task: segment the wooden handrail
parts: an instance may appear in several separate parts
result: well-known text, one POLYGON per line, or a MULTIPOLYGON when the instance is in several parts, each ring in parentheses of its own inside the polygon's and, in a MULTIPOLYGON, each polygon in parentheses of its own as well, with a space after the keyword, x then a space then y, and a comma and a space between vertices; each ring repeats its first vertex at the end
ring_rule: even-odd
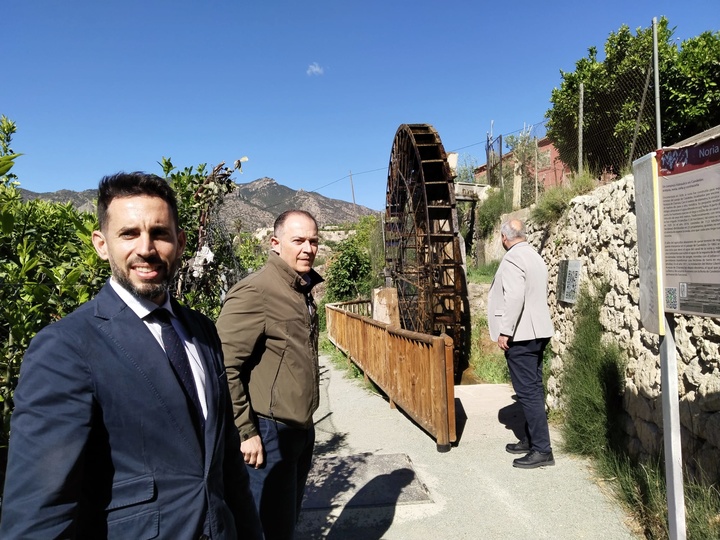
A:
POLYGON ((453 374, 453 341, 447 335, 433 336, 410 331, 351 312, 361 309, 370 313, 370 303, 364 300, 326 305, 326 317, 329 340, 347 355, 348 359, 362 370, 366 378, 372 380, 387 396, 392 406, 398 406, 419 425, 436 439, 438 451, 447 452, 456 438, 453 374))

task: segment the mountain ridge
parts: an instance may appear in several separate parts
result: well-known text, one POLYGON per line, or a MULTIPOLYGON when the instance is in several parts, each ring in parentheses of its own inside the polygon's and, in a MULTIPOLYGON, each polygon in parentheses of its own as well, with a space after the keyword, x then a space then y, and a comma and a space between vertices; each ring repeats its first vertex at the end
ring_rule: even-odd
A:
MULTIPOLYGON (((321 227, 355 222, 363 216, 378 214, 375 210, 349 202, 329 198, 314 192, 289 188, 268 177, 263 177, 247 183, 237 184, 237 188, 226 196, 220 209, 220 220, 231 230, 254 231, 258 229, 272 227, 276 217, 285 210, 300 209, 310 212, 316 219, 321 227)), ((95 212, 97 189, 78 191, 63 189, 53 192, 39 193, 19 188, 23 200, 39 199, 57 203, 70 203, 79 211, 95 212)))

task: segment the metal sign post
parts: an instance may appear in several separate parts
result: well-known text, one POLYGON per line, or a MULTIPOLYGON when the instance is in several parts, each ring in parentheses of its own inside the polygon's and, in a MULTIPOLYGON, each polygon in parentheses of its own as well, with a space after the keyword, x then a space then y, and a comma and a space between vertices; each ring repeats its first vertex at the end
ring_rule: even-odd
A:
POLYGON ((686 540, 686 518, 685 513, 680 421, 679 410, 676 346, 674 336, 675 327, 674 316, 665 314, 666 333, 660 339, 661 377, 665 466, 668 512, 669 536, 671 540, 686 540))
POLYGON ((679 393, 676 349, 674 335, 674 316, 665 314, 665 303, 663 293, 663 268, 659 184, 655 152, 633 162, 633 172, 635 180, 639 267, 640 271, 640 314, 643 325, 647 331, 660 335, 660 349, 663 427, 669 534, 670 540, 685 540, 686 532, 679 409, 679 393))

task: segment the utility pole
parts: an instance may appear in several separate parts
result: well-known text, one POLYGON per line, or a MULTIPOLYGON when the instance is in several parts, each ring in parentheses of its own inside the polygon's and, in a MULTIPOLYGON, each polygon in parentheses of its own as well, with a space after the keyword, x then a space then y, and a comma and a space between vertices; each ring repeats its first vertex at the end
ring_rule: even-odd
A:
POLYGON ((538 191, 539 193, 538 184, 538 139, 535 135, 535 168, 534 166, 535 172, 535 202, 537 205, 538 199, 538 191))
POLYGON ((356 218, 358 214, 357 207, 355 200, 354 190, 351 169, 349 172, 349 177, 351 190, 352 198, 353 203, 356 216, 356 218))

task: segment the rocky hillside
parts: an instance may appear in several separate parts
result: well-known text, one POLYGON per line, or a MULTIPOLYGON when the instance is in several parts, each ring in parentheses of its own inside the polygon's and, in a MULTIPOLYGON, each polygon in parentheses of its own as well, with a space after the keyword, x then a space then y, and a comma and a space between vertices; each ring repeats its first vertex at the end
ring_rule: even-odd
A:
POLYGON ((71 203, 76 208, 81 211, 94 212, 95 208, 95 201, 97 197, 97 190, 93 189, 78 192, 70 190, 62 189, 55 192, 38 193, 19 188, 23 200, 43 199, 41 200, 57 203, 71 203))
MULTIPOLYGON (((227 196, 221 209, 221 218, 232 229, 239 220, 242 230, 251 231, 272 226, 276 216, 286 210, 296 208, 307 210, 315 216, 321 226, 334 225, 355 222, 362 216, 377 213, 371 209, 348 202, 325 197, 317 193, 291 189, 278 183, 272 178, 262 178, 251 182, 238 185, 237 189, 227 196)), ((97 190, 74 191, 65 189, 54 192, 41 193, 20 189, 24 200, 39 199, 62 203, 70 202, 77 208, 84 211, 94 211, 97 190)))
POLYGON ((240 218, 242 230, 253 230, 263 227, 271 227, 276 217, 285 210, 296 208, 306 210, 315 216, 321 226, 334 225, 355 222, 362 216, 377 213, 371 209, 344 201, 325 197, 317 193, 291 189, 278 183, 272 178, 262 178, 246 184, 240 184, 235 192, 227 196, 221 212, 225 222, 230 225, 240 218))

